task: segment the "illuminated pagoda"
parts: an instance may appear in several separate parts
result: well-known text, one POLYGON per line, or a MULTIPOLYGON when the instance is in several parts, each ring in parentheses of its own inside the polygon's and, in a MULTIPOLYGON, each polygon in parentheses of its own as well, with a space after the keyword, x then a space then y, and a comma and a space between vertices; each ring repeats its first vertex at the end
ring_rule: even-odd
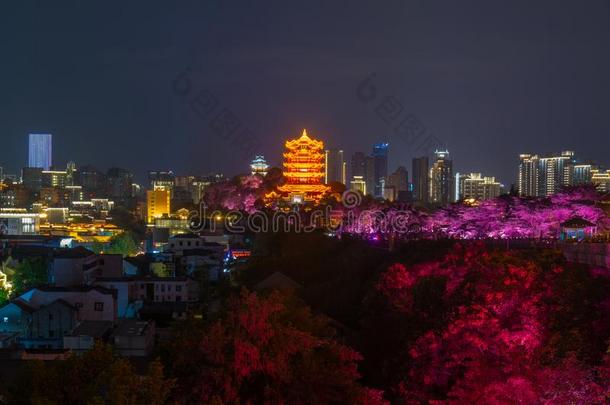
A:
POLYGON ((257 155, 252 161, 250 165, 252 175, 259 174, 264 177, 267 173, 269 166, 266 162, 265 158, 261 155, 257 155))
POLYGON ((283 173, 286 183, 277 189, 285 196, 286 194, 291 203, 315 202, 319 201, 323 194, 329 191, 330 188, 323 183, 325 172, 324 162, 325 158, 323 141, 313 139, 308 136, 306 130, 303 130, 301 137, 296 139, 290 140, 285 143, 286 151, 284 154, 283 173))

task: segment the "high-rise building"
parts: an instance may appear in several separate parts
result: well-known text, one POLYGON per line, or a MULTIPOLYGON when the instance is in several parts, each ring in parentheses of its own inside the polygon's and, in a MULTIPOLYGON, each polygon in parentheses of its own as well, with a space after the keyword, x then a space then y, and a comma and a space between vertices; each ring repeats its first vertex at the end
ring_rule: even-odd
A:
POLYGON ((522 154, 519 156, 520 160, 519 168, 518 189, 519 195, 523 197, 528 196, 539 196, 539 159, 538 155, 526 154, 522 154))
POLYGON ((375 180, 375 159, 371 156, 366 156, 364 163, 364 175, 363 177, 366 184, 366 193, 369 195, 373 195, 374 193, 376 183, 375 180))
POLYGON ((68 174, 66 170, 42 170, 42 187, 51 187, 64 188, 68 185, 68 174))
POLYGON ((358 175, 352 177, 352 179, 350 183, 350 189, 355 191, 359 191, 363 195, 367 195, 366 184, 363 177, 364 176, 358 175))
POLYGON ((610 170, 605 171, 598 169, 592 169, 591 172, 592 172, 591 181, 594 185, 595 184, 598 190, 603 193, 610 192, 610 170))
POLYGON ((575 164, 573 167, 573 185, 579 185, 591 183, 592 177, 592 170, 593 168, 591 164, 575 164))
POLYGON ((29 133, 28 158, 28 167, 37 168, 41 168, 44 170, 49 170, 52 165, 52 134, 34 133, 29 133))
POLYGON ((83 166, 76 172, 75 177, 75 185, 80 185, 86 193, 97 194, 98 192, 105 191, 106 187, 106 178, 105 174, 99 171, 93 166, 83 166))
POLYGON ((485 177, 480 173, 471 173, 467 175, 459 175, 459 172, 456 176, 456 182, 457 186, 456 193, 456 200, 463 199, 471 199, 479 201, 486 200, 500 196, 502 185, 494 179, 496 177, 485 177))
POLYGON ((175 175, 173 171, 150 171, 148 175, 151 189, 156 189, 158 188, 165 189, 171 192, 175 184, 175 175))
POLYGON ((572 185, 580 181, 587 176, 587 170, 584 166, 578 169, 578 174, 575 173, 575 160, 573 151, 563 151, 559 156, 545 157, 529 154, 521 154, 520 157, 518 187, 520 196, 547 196, 558 192, 563 186, 572 185))
POLYGON ((325 152, 325 183, 328 184, 331 182, 339 182, 346 185, 346 163, 344 158, 344 154, 343 150, 337 149, 327 149, 325 152))
POLYGON ((150 190, 147 191, 147 219, 148 223, 153 223, 155 218, 160 218, 164 216, 169 216, 171 212, 170 209, 170 191, 161 187, 156 189, 150 190))
POLYGON ((22 183, 27 190, 33 192, 39 192, 42 186, 42 175, 43 169, 38 167, 27 167, 22 169, 22 183))
POLYGON ((574 152, 570 151, 563 151, 560 156, 540 158, 540 183, 539 192, 541 196, 546 196, 554 194, 560 191, 561 187, 568 185, 572 185, 574 160, 574 152))
POLYGON ((441 151, 436 150, 435 153, 436 159, 429 171, 429 185, 430 195, 429 193, 430 202, 438 204, 445 205, 452 201, 454 192, 453 183, 453 173, 452 162, 449 158, 449 153, 447 150, 441 151))
POLYGON ((351 176, 360 176, 364 177, 365 171, 366 155, 362 152, 356 152, 352 155, 351 162, 351 176))
POLYGON ((128 170, 116 167, 108 169, 106 177, 107 181, 107 192, 108 196, 116 200, 122 200, 130 198, 132 196, 133 174, 128 170))
POLYGON ((385 184, 385 190, 386 198, 392 201, 399 200, 405 200, 405 198, 399 198, 402 196, 408 191, 408 172, 406 168, 400 165, 396 170, 396 171, 389 175, 386 183, 385 184))
POLYGON ((373 146, 373 152, 372 156, 374 160, 374 197, 383 197, 383 189, 384 185, 387 180, 388 172, 388 151, 389 143, 378 143, 373 146))
POLYGON ((263 155, 257 155, 252 161, 250 165, 251 173, 253 175, 258 174, 264 177, 267 174, 269 167, 263 155))
POLYGON ((415 200, 425 204, 429 201, 429 160, 427 156, 412 159, 412 180, 414 196, 415 200))

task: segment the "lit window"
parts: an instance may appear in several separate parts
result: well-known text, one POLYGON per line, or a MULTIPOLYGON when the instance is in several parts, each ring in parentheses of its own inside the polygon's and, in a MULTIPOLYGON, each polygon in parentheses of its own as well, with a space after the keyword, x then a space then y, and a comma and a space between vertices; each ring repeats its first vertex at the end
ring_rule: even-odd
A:
POLYGON ((9 322, 9 318, 8 317, 4 317, 3 320, 4 323, 8 323, 9 322))

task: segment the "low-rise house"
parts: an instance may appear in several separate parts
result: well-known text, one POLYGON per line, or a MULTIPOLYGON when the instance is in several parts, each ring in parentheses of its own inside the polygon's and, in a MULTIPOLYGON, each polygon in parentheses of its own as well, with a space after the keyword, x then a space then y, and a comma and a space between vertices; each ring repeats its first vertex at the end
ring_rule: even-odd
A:
POLYGON ((143 303, 156 303, 195 302, 199 299, 198 285, 196 281, 188 277, 168 277, 147 276, 139 277, 99 278, 93 284, 116 292, 117 298, 118 313, 120 318, 132 318, 136 316, 137 310, 141 307, 143 303))
POLYGON ((81 287, 44 287, 32 288, 0 308, 0 333, 17 333, 19 337, 19 345, 28 348, 46 348, 55 349, 63 347, 63 335, 72 330, 78 321, 115 321, 117 317, 116 298, 116 292, 99 286, 85 286, 81 287))
POLYGON ((186 233, 182 234, 178 234, 174 236, 170 237, 167 245, 166 250, 172 252, 176 256, 182 256, 185 250, 193 249, 197 249, 203 247, 205 240, 198 235, 191 233, 186 233))
POLYGON ((116 292, 99 286, 59 287, 47 286, 30 289, 11 302, 20 305, 26 305, 32 308, 37 308, 48 305, 57 300, 63 300, 78 310, 76 319, 80 321, 85 320, 100 320, 115 321, 117 316, 116 292))
POLYGON ((0 330, 4 333, 13 333, 18 335, 18 343, 25 348, 43 348, 56 349, 62 347, 61 341, 63 334, 71 330, 76 322, 77 309, 62 299, 58 299, 46 304, 35 306, 29 304, 17 298, 0 308, 0 330))
POLYGON ((0 349, 8 349, 16 347, 19 335, 19 333, 15 332, 0 332, 0 349))
POLYGON ((85 285, 92 283, 95 278, 102 277, 106 277, 121 276, 123 272, 123 259, 121 255, 99 255, 83 247, 78 247, 71 249, 62 249, 55 252, 49 265, 48 272, 49 284, 61 287, 85 285))
POLYGON ((123 276, 138 276, 145 275, 150 273, 150 265, 155 262, 154 256, 146 254, 148 255, 128 256, 123 259, 123 276))
POLYGON ((294 291, 300 289, 301 285, 289 277, 282 273, 276 271, 255 285, 254 286, 255 291, 273 290, 286 291, 294 291))
POLYGON ((106 342, 108 341, 112 333, 114 327, 114 323, 110 321, 81 321, 73 329, 64 335, 63 340, 63 348, 68 349, 76 353, 82 353, 91 349, 97 341, 106 342))
POLYGON ((187 274, 192 275, 198 270, 203 268, 207 270, 209 279, 212 281, 217 281, 222 268, 223 258, 223 253, 213 249, 200 248, 198 249, 185 250, 182 257, 180 258, 182 267, 186 270, 187 274))

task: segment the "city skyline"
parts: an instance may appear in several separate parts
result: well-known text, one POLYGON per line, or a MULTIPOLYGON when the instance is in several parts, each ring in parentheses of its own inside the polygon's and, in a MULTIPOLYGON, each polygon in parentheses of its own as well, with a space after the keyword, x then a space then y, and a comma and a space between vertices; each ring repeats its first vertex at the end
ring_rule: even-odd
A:
MULTIPOLYGON (((549 195, 557 192, 562 185, 583 184, 590 182, 592 177, 604 180, 609 166, 575 155, 575 151, 563 151, 559 153, 544 154, 536 153, 519 153, 514 178, 507 182, 490 173, 485 172, 476 166, 471 172, 461 171, 452 166, 450 183, 447 187, 450 191, 445 201, 457 201, 457 179, 453 179, 453 175, 479 174, 484 173, 489 174, 500 183, 506 193, 512 188, 525 196, 549 195), (562 165, 557 173, 564 172, 562 161, 569 157, 572 171, 560 176, 571 176, 562 181, 558 176, 556 187, 553 183, 549 192, 537 188, 541 181, 539 171, 549 172, 545 165, 551 163, 551 171, 557 162, 562 165), (524 159, 535 159, 534 167, 535 173, 530 174, 529 189, 521 191, 525 186, 524 159), (542 164, 544 168, 538 168, 542 164)), ((412 167, 411 176, 407 177, 417 201, 421 201, 414 185, 417 183, 415 162, 423 156, 414 156, 411 162, 398 162, 394 169, 388 165, 391 147, 388 142, 378 142, 371 145, 373 152, 367 157, 371 159, 368 190, 376 190, 370 193, 378 197, 385 197, 380 194, 383 187, 380 181, 387 182, 389 178, 389 173, 411 163, 412 167), (382 157, 383 162, 378 161, 382 157)), ((28 153, 27 164, 16 173, 7 172, 6 167, 1 165, 2 171, 0 175, 22 177, 24 169, 40 167, 43 170, 56 170, 66 166, 75 165, 72 159, 64 165, 53 163, 52 134, 29 133, 27 147, 28 153), (32 162, 42 160, 49 162, 39 167, 32 162)), ((349 187, 354 175, 367 177, 366 173, 354 167, 354 159, 368 158, 360 151, 356 151, 351 155, 345 154, 343 149, 333 148, 325 148, 325 156, 325 182, 338 181, 349 187), (338 158, 339 167, 333 169, 329 166, 335 166, 338 158), (336 154, 340 157, 330 159, 336 154), (344 181, 339 181, 338 177, 344 181)), ((126 170, 138 181, 145 181, 145 176, 158 168, 150 168, 144 173, 134 173, 130 167, 95 167, 101 171, 126 170)), ((270 168, 274 167, 281 168, 281 162, 276 166, 267 164, 262 155, 254 155, 252 161, 248 161, 241 172, 232 173, 225 177, 245 174, 252 170, 252 163, 258 159, 270 168)), ((217 170, 204 173, 178 173, 183 175, 206 176, 223 173, 217 170)), ((437 149, 426 158, 432 162, 440 150, 437 149)), ((78 163, 86 167, 94 167, 82 161, 78 163)), ((365 171, 366 162, 355 162, 363 166, 365 171)), ((174 172, 171 167, 166 170, 174 172)))

